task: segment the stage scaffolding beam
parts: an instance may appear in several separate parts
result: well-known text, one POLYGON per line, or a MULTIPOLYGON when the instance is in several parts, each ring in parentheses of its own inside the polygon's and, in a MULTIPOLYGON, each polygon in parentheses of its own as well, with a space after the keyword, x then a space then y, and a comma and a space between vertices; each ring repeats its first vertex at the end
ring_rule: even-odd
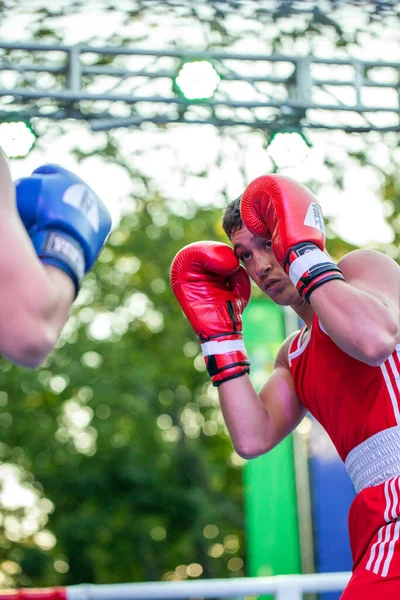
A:
POLYGON ((363 61, 355 59, 332 59, 304 56, 249 54, 213 51, 198 52, 182 49, 151 49, 75 45, 4 43, 0 44, 0 119, 7 120, 15 113, 30 118, 43 118, 56 120, 73 119, 87 121, 93 131, 105 131, 120 127, 137 127, 146 122, 161 125, 173 123, 206 124, 222 127, 235 125, 264 130, 276 130, 284 123, 298 123, 305 129, 343 130, 349 132, 400 131, 400 62, 363 61), (194 59, 210 60, 222 79, 212 98, 204 100, 189 100, 174 93, 172 82, 181 64, 194 59))

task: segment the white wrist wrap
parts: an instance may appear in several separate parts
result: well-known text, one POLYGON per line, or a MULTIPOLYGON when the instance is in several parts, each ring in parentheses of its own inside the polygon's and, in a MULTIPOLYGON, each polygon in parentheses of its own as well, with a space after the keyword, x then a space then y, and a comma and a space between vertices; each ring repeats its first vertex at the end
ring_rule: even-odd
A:
POLYGON ((318 248, 316 248, 313 250, 305 253, 294 260, 289 269, 289 277, 294 285, 296 286, 306 271, 307 272, 311 268, 317 265, 330 263, 336 265, 332 259, 326 254, 318 248))
POLYGON ((204 356, 227 354, 228 353, 240 351, 246 352, 243 340, 241 339, 236 340, 214 341, 206 342, 200 345, 204 356))

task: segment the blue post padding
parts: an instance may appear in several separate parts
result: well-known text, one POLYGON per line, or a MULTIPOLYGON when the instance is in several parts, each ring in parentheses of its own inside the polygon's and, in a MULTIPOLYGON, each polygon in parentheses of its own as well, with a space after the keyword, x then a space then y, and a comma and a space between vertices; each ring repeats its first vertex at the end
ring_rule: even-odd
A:
MULTIPOLYGON (((310 461, 310 477, 312 501, 316 571, 321 573, 351 571, 352 561, 348 532, 348 514, 350 506, 355 496, 355 491, 344 465, 325 432, 317 423, 313 421, 312 455, 310 461)), ((338 600, 341 594, 336 592, 320 594, 320 600, 338 600)))

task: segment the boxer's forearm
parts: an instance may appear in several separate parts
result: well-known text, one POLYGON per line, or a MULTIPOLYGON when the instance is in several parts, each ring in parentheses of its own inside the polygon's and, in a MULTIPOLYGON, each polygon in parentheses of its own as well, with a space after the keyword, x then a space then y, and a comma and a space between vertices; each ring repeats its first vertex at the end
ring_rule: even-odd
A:
POLYGON ((7 160, 1 148, 0 149, 0 212, 4 214, 5 213, 16 213, 15 194, 14 185, 11 176, 10 170, 8 165, 7 160))
MULTIPOLYGON (((289 369, 281 366, 278 357, 273 371, 257 394, 247 374, 225 382, 219 386, 219 396, 222 412, 235 449, 239 455, 245 458, 252 458, 268 452, 289 435, 300 422, 306 413, 306 409, 299 401, 296 394, 292 377, 289 369)), ((284 344, 277 356, 283 355, 287 348, 284 344)))
POLYGON ((51 265, 43 265, 49 280, 49 284, 52 289, 52 303, 47 306, 47 312, 44 316, 48 323, 58 332, 57 336, 59 335, 69 315, 71 306, 75 299, 75 287, 72 280, 65 272, 51 265))
POLYGON ((345 282, 335 280, 326 283, 312 293, 310 301, 324 328, 333 341, 345 352, 354 358, 372 366, 377 366, 383 363, 394 350, 399 336, 399 326, 397 314, 380 299, 345 282))
POLYGON ((74 299, 75 289, 72 281, 63 271, 51 266, 44 267, 38 260, 39 269, 43 271, 43 277, 33 285, 29 286, 30 274, 26 273, 26 287, 19 290, 19 297, 12 302, 12 295, 8 305, 1 304, 0 343, 0 352, 12 362, 23 367, 32 368, 36 367, 42 363, 53 349, 68 318, 72 303, 74 299))
POLYGON ((74 286, 72 281, 64 272, 51 266, 44 266, 38 258, 27 234, 16 214, 14 218, 3 219, 0 223, 0 255, 4 257, 0 262, 0 278, 3 292, 0 297, 0 352, 13 362, 22 366, 33 367, 41 363, 53 348, 66 321, 74 296, 74 286))
POLYGON ((35 367, 43 362, 54 348, 60 336, 62 330, 69 316, 72 304, 75 298, 75 287, 70 277, 63 271, 50 265, 39 265, 43 267, 46 273, 46 280, 43 292, 47 294, 47 301, 40 306, 32 307, 38 309, 37 313, 33 315, 32 321, 37 323, 38 328, 33 333, 34 342, 32 346, 29 350, 29 355, 24 358, 26 364, 20 363, 24 367, 35 367))
POLYGON ((235 379, 229 380, 221 384, 218 389, 221 408, 224 418, 226 426, 230 435, 234 448, 239 455, 246 459, 254 457, 269 451, 268 440, 269 417, 267 413, 251 383, 248 375, 244 375, 235 379))

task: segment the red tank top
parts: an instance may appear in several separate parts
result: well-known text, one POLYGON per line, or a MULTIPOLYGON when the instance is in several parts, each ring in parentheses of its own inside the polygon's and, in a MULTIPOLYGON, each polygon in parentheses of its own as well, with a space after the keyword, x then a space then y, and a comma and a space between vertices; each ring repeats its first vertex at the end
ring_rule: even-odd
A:
POLYGON ((318 317, 314 315, 312 326, 306 338, 304 329, 295 337, 289 348, 289 365, 293 377, 297 395, 300 401, 321 424, 326 430, 343 461, 351 450, 373 435, 383 430, 400 424, 400 343, 392 354, 381 366, 372 367, 351 357, 340 349, 323 329, 318 317))

